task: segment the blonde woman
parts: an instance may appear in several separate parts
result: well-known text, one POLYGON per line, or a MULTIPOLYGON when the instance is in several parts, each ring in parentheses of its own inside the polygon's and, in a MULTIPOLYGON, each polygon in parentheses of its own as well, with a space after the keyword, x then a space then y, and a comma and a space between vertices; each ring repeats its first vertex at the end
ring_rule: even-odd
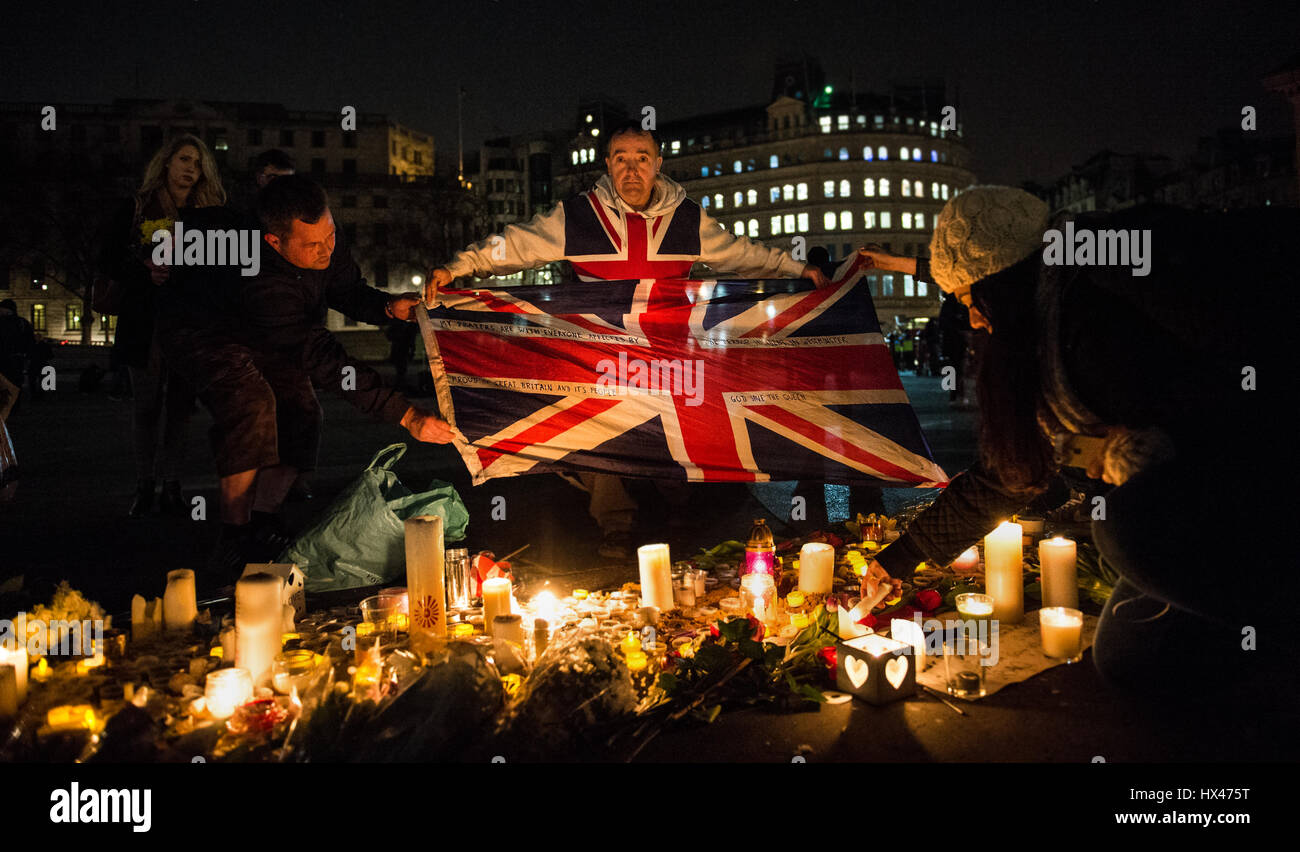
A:
POLYGON ((110 222, 101 258, 101 271, 115 282, 118 298, 118 329, 113 348, 114 364, 128 368, 134 400, 133 439, 137 468, 137 489, 128 515, 139 518, 151 512, 157 479, 162 481, 160 511, 165 514, 182 514, 186 507, 180 488, 179 473, 186 426, 194 408, 194 391, 184 380, 167 369, 160 356, 155 327, 158 288, 166 283, 170 270, 152 263, 152 232, 160 227, 170 227, 184 208, 219 206, 227 201, 214 158, 205 144, 196 136, 185 134, 172 138, 151 158, 138 191, 120 206, 110 222))

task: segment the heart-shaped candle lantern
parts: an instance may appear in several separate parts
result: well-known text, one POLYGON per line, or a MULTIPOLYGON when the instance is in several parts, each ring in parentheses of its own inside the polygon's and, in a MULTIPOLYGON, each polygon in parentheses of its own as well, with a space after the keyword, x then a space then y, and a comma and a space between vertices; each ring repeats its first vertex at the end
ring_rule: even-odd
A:
POLYGON ((910 696, 915 692, 915 668, 912 658, 913 647, 907 643, 873 633, 842 641, 837 644, 837 685, 840 690, 856 696, 874 705, 879 705, 910 696))

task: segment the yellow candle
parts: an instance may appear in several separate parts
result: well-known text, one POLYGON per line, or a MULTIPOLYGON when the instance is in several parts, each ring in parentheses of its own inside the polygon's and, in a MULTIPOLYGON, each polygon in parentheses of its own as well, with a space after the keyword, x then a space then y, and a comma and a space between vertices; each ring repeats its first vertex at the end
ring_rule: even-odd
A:
POLYGON ((1057 607, 1078 608, 1077 559, 1077 550, 1075 541, 1059 536, 1039 541, 1039 555, 1041 571, 1042 601, 1044 607, 1057 607))
POLYGON ((825 543, 811 542, 803 545, 800 552, 798 588, 807 593, 828 594, 832 591, 832 583, 834 563, 834 547, 825 543))
POLYGON ((464 639, 473 636, 474 632, 473 625, 463 622, 454 625, 452 631, 453 638, 460 639, 464 639))
POLYGON ((482 585, 484 612, 484 630, 489 635, 493 635, 493 621, 497 615, 506 615, 511 613, 511 585, 509 580, 503 577, 497 577, 485 580, 482 585))
POLYGON ((993 618, 999 621, 1014 624, 1023 620, 1022 530, 1019 524, 1004 522, 985 537, 985 576, 987 593, 993 597, 993 618))
POLYGON ((589 591, 585 589, 576 588, 572 590, 572 595, 577 601, 586 600, 589 596, 589 591))
POLYGON ((638 650, 627 655, 626 660, 627 665, 630 671, 637 672, 645 669, 648 664, 648 656, 642 651, 638 650))
POLYGON ((45 682, 51 675, 51 670, 46 659, 43 656, 38 662, 36 667, 31 673, 31 677, 38 682, 45 682))
POLYGON ((52 708, 47 712, 46 723, 51 730, 58 731, 95 730, 98 721, 94 710, 90 705, 65 705, 52 708))
POLYGON ((628 635, 620 642, 620 648, 625 656, 635 653, 641 650, 641 642, 634 632, 629 631, 628 635))
POLYGON ((656 606, 662 614, 674 609, 675 604, 672 585, 670 553, 668 543, 657 543, 638 547, 638 557, 640 577, 642 606, 656 606))
POLYGON ((1065 607, 1044 607, 1039 614, 1041 639, 1044 653, 1048 657, 1074 662, 1080 658, 1081 654, 1082 613, 1076 609, 1065 607))

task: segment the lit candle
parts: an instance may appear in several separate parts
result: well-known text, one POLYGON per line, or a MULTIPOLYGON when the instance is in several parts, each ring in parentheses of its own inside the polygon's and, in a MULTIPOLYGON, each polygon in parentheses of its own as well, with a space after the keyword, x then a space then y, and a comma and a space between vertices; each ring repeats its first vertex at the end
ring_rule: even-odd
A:
POLYGON ((999 621, 1014 624, 1023 620, 1022 532, 1020 525, 1009 522, 1004 522, 984 538, 986 590, 994 599, 993 618, 999 621))
POLYGON ((979 562, 979 552, 977 547, 972 546, 961 553, 952 563, 952 567, 957 571, 968 572, 975 570, 978 566, 979 562))
POLYGON ((0 665, 13 665, 15 672, 15 686, 18 706, 26 700, 28 685, 28 674, 29 660, 26 646, 15 642, 12 649, 6 649, 4 645, 0 643, 0 665))
POLYGON ((803 545, 800 552, 798 588, 806 593, 823 594, 831 594, 834 562, 834 549, 832 545, 825 543, 810 542, 803 545))
POLYGON ((956 596, 956 606, 959 614, 966 618, 986 618, 992 614, 994 607, 993 598, 989 595, 970 593, 966 593, 956 596))
POLYGON ((1077 559, 1077 550, 1075 541, 1059 536, 1039 541, 1039 556, 1041 571, 1042 602, 1045 607, 1059 607, 1078 608, 1077 559))
POLYGON ((648 664, 648 657, 645 652, 638 650, 627 655, 626 659, 626 663, 630 671, 637 672, 644 670, 648 664))
POLYGON ((493 622, 493 632, 494 638, 504 640, 522 646, 524 642, 524 634, 521 615, 511 613, 495 615, 493 622))
POLYGON ((641 650, 641 644, 640 640, 634 632, 630 631, 620 643, 620 649, 625 656, 641 650))
POLYGON ((510 614, 511 610, 511 585, 509 580, 503 577, 495 577, 483 581, 482 587, 484 610, 483 621, 485 632, 492 636, 496 616, 510 614))
POLYGON ((472 624, 462 622, 454 625, 452 629, 452 636, 456 639, 465 639, 473 636, 474 632, 474 628, 472 624))
POLYGON ((32 679, 42 683, 48 680, 52 673, 47 661, 43 656, 38 662, 36 667, 31 674, 32 679))
POLYGON ((254 686, 270 685, 274 658, 280 652, 282 629, 281 594, 284 581, 273 573, 253 573, 240 578, 236 584, 235 621, 235 665, 249 674, 254 686))
POLYGON ((669 545, 665 543, 656 543, 638 547, 638 556, 642 606, 653 606, 666 613, 674 608, 674 602, 669 545))
POLYGON ((63 731, 94 730, 99 724, 93 707, 89 705, 64 705, 52 708, 46 713, 46 725, 53 731, 63 731))
POLYGON ((147 615, 147 602, 140 594, 133 596, 131 604, 132 638, 133 642, 140 642, 146 639, 152 634, 154 627, 152 619, 147 615))
POLYGON ((197 616, 195 573, 189 569, 178 569, 168 572, 163 601, 163 617, 165 628, 169 631, 191 631, 197 616))
POLYGON ((1039 611, 1040 628, 1043 651, 1046 656, 1071 662, 1077 662, 1081 657, 1081 638, 1083 619, 1080 610, 1066 607, 1045 607, 1039 611))
POLYGON ((253 698, 253 682, 247 671, 241 668, 227 668, 212 672, 207 675, 204 695, 208 711, 215 719, 224 719, 233 715, 235 709, 253 698))
POLYGON ((0 719, 11 719, 17 716, 19 704, 17 683, 16 666, 11 663, 0 663, 0 719))
POLYGON ((409 616, 407 620, 412 650, 421 653, 435 650, 438 642, 446 637, 447 631, 443 520, 439 515, 411 517, 405 521, 405 544, 409 616))

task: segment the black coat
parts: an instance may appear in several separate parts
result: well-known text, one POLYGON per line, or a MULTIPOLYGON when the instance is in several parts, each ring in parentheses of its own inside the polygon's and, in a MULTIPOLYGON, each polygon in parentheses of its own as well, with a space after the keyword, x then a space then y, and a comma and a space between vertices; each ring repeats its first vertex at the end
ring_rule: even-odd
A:
MULTIPOLYGON (((113 347, 114 361, 126 366, 144 367, 148 365, 155 328, 155 318, 157 307, 157 287, 153 284, 148 268, 142 259, 152 247, 141 244, 141 234, 134 219, 134 199, 126 199, 111 212, 102 227, 98 265, 99 271, 118 283, 122 293, 113 347)), ((146 219, 162 218, 165 214, 155 203, 143 211, 146 219)))

